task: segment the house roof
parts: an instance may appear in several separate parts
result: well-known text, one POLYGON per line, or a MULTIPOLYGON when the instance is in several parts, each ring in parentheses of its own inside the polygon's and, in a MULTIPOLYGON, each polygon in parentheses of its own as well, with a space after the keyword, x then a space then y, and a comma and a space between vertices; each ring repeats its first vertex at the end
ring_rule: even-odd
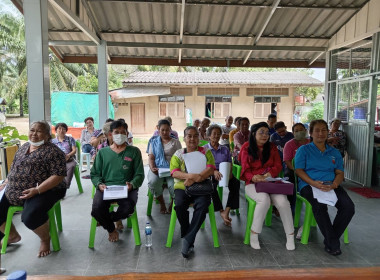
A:
POLYGON ((241 85, 264 86, 288 86, 292 87, 305 86, 312 86, 319 87, 324 86, 322 82, 303 73, 297 72, 134 72, 127 78, 123 80, 124 87, 141 84, 148 85, 156 84, 157 85, 211 85, 241 85))
MULTIPOLYGON (((49 44, 53 51, 64 63, 97 63, 97 47, 102 39, 107 42, 109 60, 111 64, 202 66, 237 67, 324 67, 325 54, 330 39, 370 1, 368 0, 336 0, 332 1, 320 0, 307 1, 295 0, 185 0, 96 0, 74 1, 49 0, 48 13, 49 44)), ((22 10, 24 0, 12 0, 15 6, 22 10)))

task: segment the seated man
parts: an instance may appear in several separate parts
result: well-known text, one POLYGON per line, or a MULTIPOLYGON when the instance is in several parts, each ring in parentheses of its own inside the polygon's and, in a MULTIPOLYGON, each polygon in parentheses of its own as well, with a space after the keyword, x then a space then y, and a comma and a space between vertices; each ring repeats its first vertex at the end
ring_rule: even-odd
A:
POLYGON ((92 210, 91 215, 109 232, 109 241, 114 242, 119 241, 119 235, 113 223, 126 218, 132 215, 137 201, 138 189, 144 181, 144 172, 142 158, 140 150, 136 147, 127 145, 127 126, 125 122, 118 120, 111 123, 110 130, 112 134, 113 144, 98 151, 93 167, 91 169, 91 178, 92 182, 97 189, 93 200, 92 210), (103 193, 108 185, 128 185, 128 197, 123 199, 103 200, 103 193), (116 202, 119 206, 116 212, 109 212, 110 204, 116 202))

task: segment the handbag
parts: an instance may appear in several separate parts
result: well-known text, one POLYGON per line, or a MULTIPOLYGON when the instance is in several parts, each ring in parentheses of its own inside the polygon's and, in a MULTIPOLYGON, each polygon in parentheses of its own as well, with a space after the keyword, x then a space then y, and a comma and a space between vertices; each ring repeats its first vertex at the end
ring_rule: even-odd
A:
POLYGON ((185 193, 190 196, 201 196, 210 195, 214 192, 214 188, 211 179, 207 179, 201 182, 196 182, 191 185, 192 186, 185 187, 185 193))
MULTIPOLYGON (((187 187, 185 187, 185 193, 189 196, 200 196, 211 195, 214 191, 212 180, 209 178, 201 182, 196 182, 191 185, 187 187)), ((185 153, 187 153, 187 149, 185 147, 184 152, 185 153)))
POLYGON ((256 192, 262 192, 272 194, 277 194, 292 195, 294 190, 294 184, 292 183, 286 183, 279 181, 275 181, 277 182, 261 182, 255 183, 256 192))

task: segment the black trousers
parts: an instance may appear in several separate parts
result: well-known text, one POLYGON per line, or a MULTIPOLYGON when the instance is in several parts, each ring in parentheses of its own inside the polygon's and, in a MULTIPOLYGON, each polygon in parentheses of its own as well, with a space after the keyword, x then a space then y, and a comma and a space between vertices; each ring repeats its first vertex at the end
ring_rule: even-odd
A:
MULTIPOLYGON (((48 220, 48 216, 47 212, 53 207, 55 203, 64 197, 66 193, 66 188, 53 188, 53 189, 32 197, 32 198, 26 200, 23 205, 24 209, 22 212, 21 219, 27 228, 34 230, 41 226, 48 220)), ((4 195, 0 203, 0 225, 6 222, 7 215, 8 209, 11 205, 5 195, 4 195)))
POLYGON ((138 190, 134 189, 128 192, 128 197, 123 199, 107 200, 103 200, 103 193, 97 188, 93 201, 91 215, 98 221, 100 225, 110 233, 114 231, 115 227, 114 222, 124 219, 128 218, 134 212, 134 208, 137 202, 138 194, 138 190), (109 208, 112 203, 117 203, 118 205, 117 211, 109 212, 109 208))
POLYGON ((350 198, 345 190, 340 186, 334 190, 337 196, 338 200, 335 206, 338 211, 333 223, 331 221, 328 212, 326 204, 319 203, 313 196, 312 188, 310 186, 306 186, 301 189, 300 194, 308 200, 312 206, 312 210, 318 226, 322 233, 325 239, 324 242, 325 246, 334 251, 340 249, 340 243, 339 239, 344 232, 351 220, 355 212, 355 208, 354 204, 350 198))
POLYGON ((206 217, 206 213, 208 212, 208 208, 211 202, 211 196, 193 196, 191 197, 186 194, 184 190, 177 189, 174 191, 175 195, 175 209, 177 216, 179 222, 181 226, 181 238, 185 238, 189 244, 193 244, 195 240, 196 235, 200 228, 206 217), (188 208, 192 202, 194 210, 192 219, 190 224, 189 219, 189 213, 188 208))
MULTIPOLYGON (((241 182, 234 177, 232 177, 229 181, 228 187, 229 191, 226 207, 230 207, 232 209, 238 209, 239 207, 240 184, 240 183, 241 182)), ((223 209, 222 201, 221 201, 217 190, 218 182, 213 175, 212 179, 214 188, 214 191, 212 195, 212 199, 214 204, 214 207, 215 211, 219 211, 223 209)))

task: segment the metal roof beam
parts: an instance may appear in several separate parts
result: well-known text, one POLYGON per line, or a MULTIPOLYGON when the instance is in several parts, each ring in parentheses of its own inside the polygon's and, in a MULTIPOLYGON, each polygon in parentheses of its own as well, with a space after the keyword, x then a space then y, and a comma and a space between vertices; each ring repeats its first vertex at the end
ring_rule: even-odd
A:
MULTIPOLYGON (((362 6, 358 7, 346 6, 339 6, 319 5, 321 6, 313 5, 293 5, 289 4, 287 5, 279 5, 278 8, 289 9, 322 9, 329 10, 333 9, 334 10, 355 10, 353 11, 359 10, 362 6)), ((193 5, 222 6, 245 7, 249 7, 266 8, 271 7, 268 5, 259 4, 251 3, 235 2, 233 3, 229 2, 225 2, 221 3, 216 1, 210 2, 203 1, 201 2, 188 2, 187 5, 193 5)), ((110 3, 115 2, 138 3, 136 4, 142 3, 165 4, 181 4, 181 0, 168 0, 164 1, 156 0, 146 0, 148 1, 142 0, 87 0, 90 2, 108 2, 110 3)))
POLYGON ((88 0, 81 0, 81 2, 89 18, 92 25, 95 29, 97 33, 98 34, 100 38, 100 28, 97 20, 92 10, 87 1, 88 0))
MULTIPOLYGON (((261 27, 259 32, 256 36, 254 40, 253 45, 256 45, 258 42, 268 24, 270 20, 278 6, 281 0, 275 0, 272 4, 265 21, 261 27)), ((249 52, 246 56, 243 62, 243 66, 245 64, 251 55, 253 51, 249 51, 249 52)))
POLYGON ((83 23, 84 22, 60 0, 49 0, 50 4, 65 16, 76 26, 81 30, 94 42, 98 45, 100 44, 100 40, 97 35, 97 34, 92 31, 87 25, 83 23))
MULTIPOLYGON (((101 30, 100 33, 103 34, 127 35, 151 35, 156 36, 154 35, 161 36, 178 36, 181 34, 177 32, 161 32, 149 31, 145 32, 125 31, 101 30)), ((239 38, 253 38, 256 36, 252 34, 223 34, 219 35, 215 34, 206 34, 204 33, 200 34, 192 33, 188 33, 184 32, 182 37, 206 37, 239 38)), ((286 39, 324 40, 328 40, 332 37, 320 37, 312 36, 314 37, 309 37, 305 35, 290 36, 280 35, 274 35, 266 36, 262 35, 261 38, 286 39)), ((65 29, 50 29, 49 32, 52 33, 74 33, 83 32, 80 30, 75 29, 71 30, 65 29)))
MULTIPOLYGON (((182 0, 181 12, 180 29, 179 42, 181 45, 183 41, 184 25, 185 8, 185 4, 186 6, 185 0, 182 0)), ((179 50, 178 63, 181 63, 182 51, 181 47, 179 50)))
POLYGON ((325 52, 321 52, 316 54, 309 60, 309 66, 313 64, 318 58, 324 54, 325 54, 325 52))
MULTIPOLYGON (((214 50, 241 50, 264 51, 286 51, 309 52, 322 52, 328 49, 324 47, 304 46, 272 46, 258 45, 254 46, 250 45, 232 45, 210 44, 189 44, 167 43, 157 43, 135 42, 116 42, 108 41, 107 44, 108 47, 140 48, 155 48, 160 49, 164 48, 171 49, 180 49, 178 48, 187 49, 214 50)), ((97 45, 90 41, 79 41, 57 40, 50 40, 48 45, 55 46, 95 46, 97 45)))

